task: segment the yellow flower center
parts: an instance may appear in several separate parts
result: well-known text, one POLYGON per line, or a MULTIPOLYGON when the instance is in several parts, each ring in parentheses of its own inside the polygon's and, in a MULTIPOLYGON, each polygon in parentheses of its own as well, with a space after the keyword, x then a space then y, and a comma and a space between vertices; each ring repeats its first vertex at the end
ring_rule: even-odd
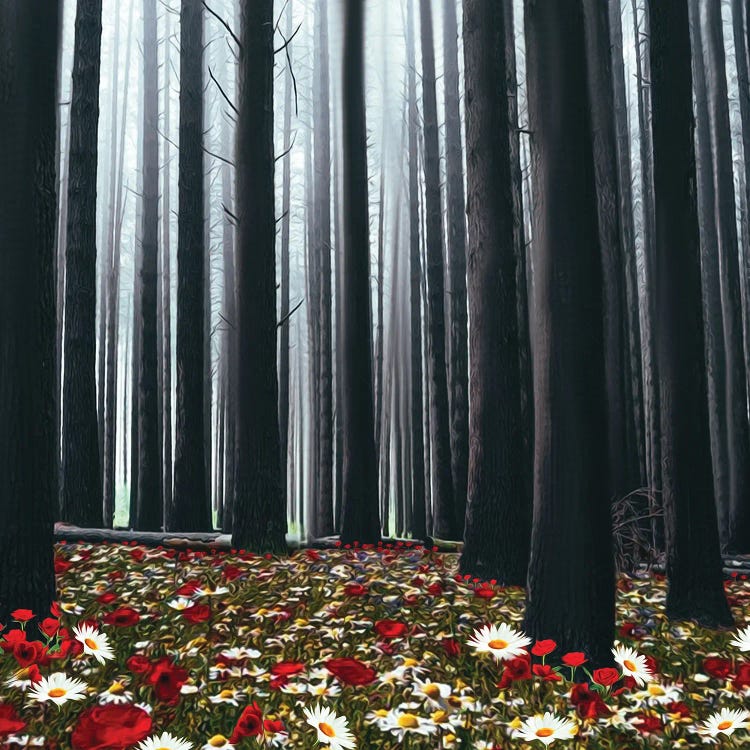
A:
POLYGON ((419 726, 419 722, 418 718, 414 715, 409 713, 405 713, 398 717, 398 724, 400 728, 414 729, 419 726))
POLYGON ((666 694, 664 690, 661 686, 657 685, 649 685, 648 690, 649 694, 653 696, 663 696, 666 694))
POLYGON ((630 671, 633 672, 637 671, 637 667, 635 663, 627 659, 623 661, 623 666, 630 671))
POLYGON ((426 696, 433 699, 440 697, 440 690, 438 686, 433 684, 429 684, 423 687, 423 691, 426 696))
POLYGON ((550 737, 553 733, 553 729, 546 727, 542 727, 536 731, 536 736, 542 738, 550 737))
POLYGON ((92 639, 86 638, 84 641, 85 645, 89 648, 93 650, 97 650, 98 646, 96 642, 92 639))
POLYGON ((219 695, 220 698, 225 699, 232 699, 234 696, 233 691, 229 690, 222 690, 219 695))
POLYGON ((208 744, 213 747, 219 748, 224 746, 227 742, 227 738, 220 734, 212 737, 208 740, 208 744))
POLYGON ((48 691, 49 697, 54 698, 58 698, 63 696, 66 694, 66 690, 61 688, 54 688, 48 691))
POLYGON ((721 722, 717 725, 717 729, 720 731, 724 731, 731 727, 733 722, 731 721, 726 720, 721 722))
POLYGON ((431 718, 434 723, 445 723, 448 718, 447 712, 442 710, 438 710, 431 715, 431 718))
POLYGON ((122 695, 125 691, 124 687, 120 682, 116 682, 109 688, 109 692, 114 695, 122 695))
POLYGON ((335 730, 328 724, 324 722, 320 722, 318 727, 320 731, 324 734, 329 737, 335 737, 336 735, 335 730))
POLYGON ((499 650, 507 648, 508 642, 504 640, 500 639, 492 640, 488 643, 489 648, 499 650))

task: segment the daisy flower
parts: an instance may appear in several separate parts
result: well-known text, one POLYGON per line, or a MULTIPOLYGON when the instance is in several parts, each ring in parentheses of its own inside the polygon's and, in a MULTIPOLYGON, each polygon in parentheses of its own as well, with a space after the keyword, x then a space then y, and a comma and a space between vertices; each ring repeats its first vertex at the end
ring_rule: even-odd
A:
POLYGON ((344 717, 338 716, 328 707, 319 705, 312 708, 305 707, 303 711, 309 724, 317 730, 317 738, 320 743, 328 744, 332 750, 349 750, 356 747, 355 740, 348 727, 348 722, 344 717))
POLYGON ((525 651, 525 647, 531 643, 531 639, 526 636, 521 632, 512 628, 503 622, 500 626, 488 625, 474 632, 473 637, 469 639, 468 644, 473 647, 479 653, 490 653, 497 661, 501 661, 522 655, 525 651))
POLYGON ((108 636, 85 624, 82 628, 73 627, 76 639, 82 643, 84 653, 95 657, 101 664, 106 660, 113 659, 114 655, 109 644, 108 636))
POLYGON ((180 611, 184 610, 194 605, 196 603, 192 600, 184 597, 180 597, 167 602, 167 605, 171 608, 180 611))
POLYGON ((750 651, 750 624, 745 629, 738 632, 737 637, 729 643, 743 652, 750 651))
POLYGON ((223 735, 217 734, 208 739, 206 743, 203 746, 201 750, 234 750, 235 746, 223 735))
POLYGON ((570 739, 577 733, 577 726, 573 721, 555 716, 552 712, 547 712, 542 716, 535 716, 527 718, 519 729, 519 736, 523 739, 530 742, 538 740, 547 746, 557 739, 570 739))
POLYGON ((240 706, 237 699, 243 695, 232 689, 225 689, 216 695, 210 696, 209 700, 214 704, 228 703, 237 707, 240 706))
POLYGON ((68 678, 66 674, 57 671, 48 677, 42 677, 41 681, 35 684, 34 688, 29 691, 29 698, 39 702, 51 701, 60 706, 69 700, 80 700, 84 698, 87 685, 82 681, 68 678))
POLYGON ((700 733, 714 738, 721 734, 732 734, 734 731, 748 728, 747 720, 750 716, 749 712, 745 710, 733 710, 725 708, 711 715, 699 729, 700 733))
POLYGON ((106 703, 123 704, 132 702, 133 696, 132 692, 126 690, 126 689, 122 682, 114 681, 107 690, 99 694, 98 698, 100 703, 106 703))
POLYGON ((425 736, 429 735, 438 730, 433 722, 420 716, 414 712, 418 704, 405 704, 397 708, 390 710, 384 719, 380 727, 384 731, 389 731, 397 736, 400 741, 403 741, 406 735, 417 734, 425 736))
POLYGON ((184 740, 175 737, 168 732, 164 732, 160 735, 155 735, 141 742, 138 746, 138 750, 192 750, 192 744, 184 740))
POLYGON ((615 660, 620 666, 624 675, 632 677, 638 685, 644 685, 651 680, 653 676, 647 665, 645 657, 639 654, 634 650, 617 643, 612 650, 615 660))
POLYGON ((452 695, 452 689, 450 685, 442 683, 438 683, 427 681, 423 681, 419 678, 415 678, 413 684, 413 691, 415 695, 426 700, 431 705, 440 708, 445 706, 447 699, 452 695))

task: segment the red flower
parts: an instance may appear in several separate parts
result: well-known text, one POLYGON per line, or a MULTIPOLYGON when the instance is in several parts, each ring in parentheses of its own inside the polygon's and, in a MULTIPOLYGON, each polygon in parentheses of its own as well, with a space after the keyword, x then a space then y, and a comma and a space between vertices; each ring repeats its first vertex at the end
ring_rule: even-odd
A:
POLYGON ((200 583, 196 581, 187 581, 174 593, 178 596, 188 597, 193 595, 200 586, 200 583))
POLYGON ((534 664, 531 669, 535 675, 546 681, 559 681, 562 679, 553 669, 550 665, 534 664))
POLYGON ((15 609, 11 614, 12 619, 18 622, 27 622, 35 616, 31 610, 27 609, 15 609))
POLYGON ((0 738, 4 737, 12 733, 20 732, 26 727, 26 723, 17 715, 15 707, 11 704, 0 704, 0 738))
POLYGON ((193 624, 201 623, 207 621, 211 614, 209 606, 204 604, 195 604, 181 611, 182 617, 193 624))
POLYGON ((127 627, 136 625, 140 621, 140 616, 138 612, 131 608, 126 607, 124 608, 120 608, 110 613, 104 615, 103 620, 105 624, 121 627, 127 627))
POLYGON ((671 714, 679 714, 680 718, 687 718, 691 716, 690 709, 682 702, 678 701, 674 701, 667 704, 666 707, 667 712, 671 714))
POLYGON ((562 660, 564 664, 570 667, 577 667, 582 665, 587 662, 584 652, 570 652, 563 655, 562 660))
POLYGON ((60 623, 58 619, 49 617, 43 620, 39 626, 40 630, 49 637, 53 637, 60 627, 60 623))
POLYGON ((653 675, 657 675, 659 672, 659 665, 657 661, 653 656, 649 655, 645 655, 644 657, 647 667, 653 675))
POLYGON ((69 562, 60 558, 55 558, 54 565, 54 573, 60 575, 66 572, 72 567, 72 563, 69 562))
POLYGON ((257 703, 253 702, 253 704, 245 707, 236 724, 230 739, 231 744, 238 743, 241 738, 248 737, 254 737, 264 734, 263 714, 257 703))
POLYGON ((554 651, 557 646, 556 641, 549 639, 537 641, 531 650, 531 653, 536 656, 545 656, 554 651))
POLYGON ((178 702, 181 688, 187 681, 189 676, 187 671, 172 664, 170 660, 166 657, 159 660, 152 668, 148 677, 148 681, 154 688, 158 700, 173 705, 178 702))
POLYGON ((736 675, 732 682, 732 685, 735 690, 739 691, 746 687, 750 687, 750 662, 742 662, 737 666, 736 675))
POLYGON ((454 657, 458 656, 461 652, 461 646, 455 639, 451 638, 442 638, 441 644, 443 648, 448 656, 454 657))
POLYGON ((114 592, 109 591, 100 595, 97 599, 98 602, 104 604, 108 604, 113 602, 118 598, 114 592))
POLYGON ((441 595, 443 591, 443 586, 438 582, 436 582, 428 586, 426 590, 430 595, 437 596, 441 595))
POLYGON ((345 595, 352 597, 358 597, 366 595, 368 591, 367 587, 359 583, 349 583, 344 587, 344 591, 345 595))
POLYGON ((720 679, 724 679, 729 675, 732 670, 732 665, 730 660, 718 657, 710 657, 703 660, 703 668, 706 673, 711 676, 720 679))
POLYGON ((16 644, 27 640, 25 632, 19 629, 9 631, 5 634, 4 639, 0 644, 0 648, 7 653, 13 651, 16 644))
POLYGON ((578 683, 573 686, 570 696, 571 702, 576 708, 576 711, 580 718, 585 719, 595 719, 611 715, 611 711, 597 692, 590 689, 588 683, 578 683))
POLYGON ((293 661, 283 661, 278 663, 271 668, 271 674, 277 677, 289 677, 301 673, 306 669, 305 664, 293 661))
POLYGON ((628 691, 636 687, 636 682, 634 678, 628 675, 627 675, 622 678, 622 686, 612 692, 612 695, 615 696, 628 691))
POLYGON ((375 629, 382 638, 396 638, 402 636, 408 632, 407 626, 402 622, 394 620, 386 619, 375 623, 375 629))
POLYGON ((20 667, 27 667, 37 662, 44 652, 44 647, 42 643, 38 641, 28 642, 23 641, 16 644, 13 650, 13 655, 20 667))
POLYGON ((611 686, 620 679, 620 672, 614 668, 608 667, 594 670, 593 675, 594 682, 603 686, 611 686))
POLYGON ((240 568, 236 566, 230 565, 225 565, 222 569, 222 573, 225 579, 229 581, 234 580, 238 578, 242 575, 244 571, 240 568))
POLYGON ((648 734, 662 731, 662 721, 660 717, 643 714, 640 714, 632 719, 633 725, 637 727, 638 731, 642 734, 648 734))
POLYGON ((375 670, 356 659, 345 657, 328 660, 325 664, 326 668, 337 678, 343 683, 351 685, 362 685, 372 683, 376 678, 377 674, 375 670))
POLYGON ((496 686, 501 690, 504 689, 513 682, 530 679, 531 677, 530 662, 528 658, 516 657, 504 662, 504 669, 500 683, 496 686))
POLYGON ((54 601, 51 605, 50 608, 50 612, 53 617, 59 618, 61 615, 61 611, 59 607, 58 602, 54 601))
POLYGON ((475 589, 475 597, 483 598, 488 599, 494 598, 497 592, 493 589, 488 587, 483 587, 475 589))
POLYGON ((139 547, 131 550, 130 553, 132 559, 138 562, 142 560, 145 555, 145 551, 143 548, 139 547))
POLYGON ((265 719, 263 723, 264 728, 265 732, 270 734, 281 733, 285 732, 285 726, 281 720, 275 720, 265 719))
POLYGON ((92 706, 81 714, 72 735, 72 745, 75 750, 126 750, 147 737, 152 730, 152 719, 146 711, 132 704, 109 704, 92 706))

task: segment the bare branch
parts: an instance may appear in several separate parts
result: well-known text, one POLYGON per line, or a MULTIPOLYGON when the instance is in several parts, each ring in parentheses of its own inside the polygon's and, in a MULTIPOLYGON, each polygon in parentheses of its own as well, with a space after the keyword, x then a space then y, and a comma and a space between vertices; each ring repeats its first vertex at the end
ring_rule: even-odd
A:
POLYGON ((242 50, 242 45, 239 39, 226 21, 222 18, 212 9, 209 6, 204 0, 203 5, 209 13, 215 17, 224 27, 238 46, 242 50))

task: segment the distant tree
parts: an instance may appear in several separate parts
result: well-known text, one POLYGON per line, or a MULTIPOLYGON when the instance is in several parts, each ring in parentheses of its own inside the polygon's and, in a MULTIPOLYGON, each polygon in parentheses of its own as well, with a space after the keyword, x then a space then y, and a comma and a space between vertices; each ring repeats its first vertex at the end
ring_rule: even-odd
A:
POLYGON ((587 60, 583 3, 575 1, 548 3, 525 0, 529 126, 533 134, 534 224, 534 356, 535 422, 534 506, 525 629, 532 638, 552 638, 564 651, 584 651, 593 663, 609 663, 614 630, 615 594, 609 494, 602 257, 598 229, 590 94, 587 85, 589 67, 601 61, 587 60))
POLYGON ((509 21, 504 3, 488 3, 483 0, 468 0, 464 4, 463 36, 464 40, 466 122, 469 314, 471 333, 470 338, 469 461, 467 509, 463 551, 460 562, 462 572, 487 579, 495 579, 503 585, 525 585, 528 564, 531 509, 530 485, 523 473, 528 464, 523 455, 519 342, 517 311, 516 268, 510 141, 510 123, 506 82, 506 25, 509 21))
POLYGON ((237 403, 235 485, 232 537, 233 546, 264 552, 282 552, 286 550, 286 509, 283 499, 278 416, 277 343, 275 260, 273 111, 273 89, 274 33, 273 0, 244 0, 241 4, 241 25, 239 50, 236 159, 237 273, 237 403))
POLYGON ((343 453, 342 504, 340 534, 342 542, 376 543, 380 538, 377 469, 374 438, 371 314, 369 272, 369 236, 363 46, 364 42, 364 0, 349 0, 345 7, 343 61, 343 143, 344 229, 342 309, 342 407, 343 453))
POLYGON ((669 617, 695 620, 707 626, 732 625, 732 617, 725 597, 711 471, 701 297, 700 256, 696 192, 693 98, 688 0, 675 0, 669 3, 651 2, 651 82, 653 111, 654 170, 656 235, 656 284, 657 314, 654 321, 660 379, 662 444, 663 448, 662 487, 665 521, 668 588, 666 608, 669 617))
POLYGON ((100 56, 102 25, 102 0, 77 0, 71 106, 65 289, 62 462, 61 519, 83 527, 101 527, 103 520, 102 479, 97 417, 96 358, 96 210, 100 56))
MULTIPOLYGON (((44 619, 56 595, 53 559, 53 529, 57 511, 58 454, 55 432, 55 278, 56 150, 58 51, 61 22, 60 3, 43 0, 28 0, 22 3, 0 2, 0 44, 4 61, 0 68, 0 292, 0 452, 0 623, 7 625, 14 608, 28 608, 44 619)), ((29 637, 35 636, 33 625, 29 637)))
POLYGON ((178 238, 177 259, 178 268, 176 362, 177 367, 175 452, 174 467, 174 495, 167 526, 169 530, 198 531, 212 529, 211 510, 206 491, 206 463, 204 437, 204 265, 205 261, 204 228, 203 113, 203 7, 201 0, 182 0, 180 19, 180 122, 178 238))

